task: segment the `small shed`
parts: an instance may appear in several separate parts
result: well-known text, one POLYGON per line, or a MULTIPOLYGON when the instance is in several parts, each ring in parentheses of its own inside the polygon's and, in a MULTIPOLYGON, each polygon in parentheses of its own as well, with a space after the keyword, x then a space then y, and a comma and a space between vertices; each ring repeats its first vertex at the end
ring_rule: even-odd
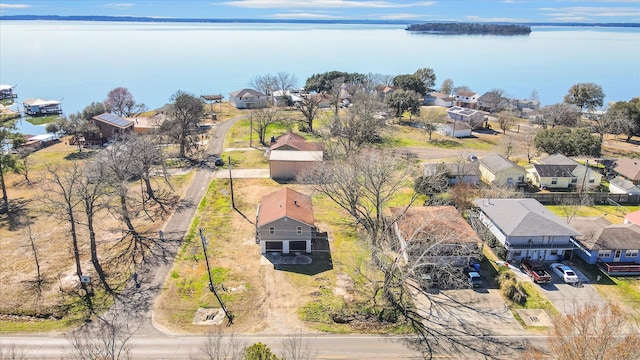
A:
POLYGON ((448 122, 441 126, 441 132, 451 137, 459 138, 466 137, 472 137, 472 128, 470 124, 465 122, 461 122, 455 121, 457 122, 448 122))

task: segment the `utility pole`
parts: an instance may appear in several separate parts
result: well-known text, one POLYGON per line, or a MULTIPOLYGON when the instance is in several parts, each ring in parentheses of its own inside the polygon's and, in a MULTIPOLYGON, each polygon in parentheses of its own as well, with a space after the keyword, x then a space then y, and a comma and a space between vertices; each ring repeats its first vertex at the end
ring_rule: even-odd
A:
POLYGON ((232 170, 231 159, 229 155, 228 160, 229 173, 230 185, 231 198, 232 204, 232 208, 235 209, 236 209, 235 205, 234 196, 233 181, 232 174, 232 170))
POLYGON ((227 318, 228 318, 229 324, 233 324, 233 316, 229 313, 221 299, 218 294, 213 284, 211 273, 210 266, 206 249, 206 242, 203 231, 200 227, 199 232, 201 239, 208 273, 209 281, 209 290, 214 293, 215 296, 219 302, 227 318))

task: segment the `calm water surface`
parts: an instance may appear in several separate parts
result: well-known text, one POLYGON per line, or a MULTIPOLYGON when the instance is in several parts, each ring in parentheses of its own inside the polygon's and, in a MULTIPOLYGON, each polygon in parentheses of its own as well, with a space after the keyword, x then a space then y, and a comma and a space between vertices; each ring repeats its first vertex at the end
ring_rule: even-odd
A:
POLYGON ((593 82, 603 87, 607 101, 627 100, 640 95, 640 28, 554 27, 533 27, 530 36, 449 36, 416 34, 405 31, 404 26, 390 25, 249 24, 145 23, 0 21, 0 83, 16 85, 20 101, 30 97, 62 100, 65 113, 79 111, 91 102, 104 100, 109 90, 119 86, 127 87, 138 101, 153 109, 167 103, 174 91, 183 90, 197 95, 221 93, 227 98, 229 92, 246 87, 254 76, 283 71, 296 74, 300 88, 311 74, 334 70, 365 73, 406 74, 423 67, 434 68, 438 87, 445 78, 451 78, 456 86, 466 85, 480 94, 496 88, 503 89, 510 97, 527 98, 535 88, 543 106, 558 103, 574 83, 593 82))

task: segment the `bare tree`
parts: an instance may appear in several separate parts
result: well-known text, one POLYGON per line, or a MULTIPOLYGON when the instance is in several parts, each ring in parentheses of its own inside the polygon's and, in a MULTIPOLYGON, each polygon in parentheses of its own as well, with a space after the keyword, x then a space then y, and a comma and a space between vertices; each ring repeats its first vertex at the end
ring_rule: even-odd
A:
POLYGON ((383 103, 379 102, 373 94, 361 92, 356 90, 352 98, 352 104, 341 114, 334 116, 331 122, 330 127, 326 133, 319 132, 325 141, 326 149, 333 149, 335 153, 345 156, 358 151, 365 146, 379 141, 379 132, 385 125, 385 118, 382 114, 386 108, 383 103))
POLYGON ((514 114, 508 111, 502 111, 497 114, 497 120, 499 124, 500 129, 503 131, 503 134, 506 134, 506 130, 508 130, 515 122, 515 118, 514 114))
POLYGON ((422 111, 420 115, 420 119, 423 124, 425 131, 429 137, 429 141, 431 141, 433 133, 438 130, 438 125, 443 124, 446 119, 446 114, 438 110, 430 109, 426 111, 422 111))
POLYGON ((76 193, 81 202, 80 205, 84 211, 86 224, 88 230, 90 250, 91 261, 100 281, 105 289, 108 293, 113 293, 113 290, 107 281, 107 277, 99 258, 97 248, 97 242, 95 224, 95 217, 98 211, 108 206, 105 199, 109 193, 108 184, 104 179, 104 168, 98 166, 94 163, 86 163, 83 175, 79 181, 76 189, 76 193))
POLYGON ((172 97, 172 102, 167 120, 162 125, 160 129, 179 145, 179 157, 185 157, 187 152, 197 147, 198 135, 197 137, 196 128, 200 120, 204 113, 204 105, 201 99, 191 94, 181 91, 177 91, 172 97))
POLYGON ((553 334, 549 343, 552 352, 558 360, 583 359, 603 360, 607 359, 626 360, 636 359, 640 358, 640 333, 636 325, 632 320, 627 311, 616 305, 610 304, 603 306, 598 306, 591 304, 587 304, 568 316, 559 315, 554 318, 552 330, 553 334))
MULTIPOLYGON (((383 214, 383 210, 391 200, 395 198, 404 187, 410 186, 410 179, 414 169, 398 153, 370 149, 366 149, 350 156, 345 160, 330 162, 326 162, 311 170, 301 174, 299 181, 312 184, 315 190, 325 195, 350 214, 357 225, 361 225, 375 251, 379 249, 387 227, 383 214)), ((415 195, 408 202, 415 202, 415 195)))
POLYGON ((76 190, 79 185, 82 174, 82 170, 80 166, 74 163, 70 168, 52 167, 47 167, 47 172, 49 177, 47 185, 45 185, 45 200, 49 206, 47 210, 53 214, 63 214, 62 218, 69 224, 69 231, 71 239, 72 251, 75 264, 78 281, 83 291, 83 297, 91 310, 92 308, 91 298, 88 293, 87 285, 82 281, 83 271, 82 272, 80 249, 77 226, 78 221, 77 216, 78 207, 81 201, 76 195, 76 190))
POLYGON ((126 87, 116 87, 108 92, 107 99, 103 102, 107 110, 118 116, 125 117, 131 116, 137 113, 141 113, 146 110, 146 106, 141 103, 136 103, 133 96, 126 87))
POLYGON ((454 88, 454 84, 452 79, 447 78, 442 82, 441 87, 440 89, 441 93, 448 95, 452 94, 454 88))
POLYGON ((251 79, 249 85, 254 89, 268 96, 272 96, 273 91, 277 89, 276 77, 269 74, 265 74, 267 75, 256 76, 251 79))
POLYGON ((69 358, 81 360, 94 360, 98 359, 111 360, 124 360, 133 359, 131 351, 131 346, 130 342, 131 338, 137 329, 133 324, 130 316, 116 307, 110 311, 106 317, 98 317, 95 322, 84 326, 73 332, 67 335, 67 339, 71 344, 72 348, 69 354, 69 358))
POLYGON ((573 218, 579 214, 583 207, 593 206, 593 200, 586 194, 580 194, 578 198, 562 198, 558 207, 561 212, 565 218, 567 223, 570 223, 573 218))
POLYGON ((520 137, 518 143, 518 152, 526 154, 528 163, 531 163, 532 158, 536 155, 535 138, 539 128, 536 124, 529 127, 525 127, 525 130, 520 137))
POLYGON ((279 102, 285 106, 288 102, 288 98, 287 93, 294 89, 298 81, 296 76, 293 74, 285 72, 278 72, 274 77, 274 84, 277 90, 279 91, 282 98, 279 102))
POLYGON ((323 99, 321 94, 307 94, 302 96, 302 101, 299 108, 306 120, 306 126, 308 132, 313 132, 313 123, 317 116, 320 109, 320 104, 323 99))
POLYGON ((192 359, 196 360, 240 360, 244 359, 244 351, 247 346, 247 343, 236 338, 234 334, 225 336, 220 327, 209 332, 205 343, 200 346, 196 355, 191 356, 192 359))
POLYGON ((254 110, 251 114, 252 117, 253 129, 258 134, 259 142, 264 145, 266 145, 267 130, 270 125, 278 123, 284 120, 281 110, 275 107, 265 107, 258 109, 254 110))
POLYGON ((145 238, 136 228, 133 223, 135 216, 135 212, 131 205, 133 200, 129 193, 129 187, 130 183, 135 177, 138 172, 136 162, 131 160, 135 158, 134 148, 121 141, 117 141, 109 147, 100 152, 95 158, 94 165, 99 168, 99 173, 102 177, 101 180, 107 183, 113 195, 117 201, 117 205, 113 204, 107 208, 123 222, 127 230, 123 238, 123 240, 130 236, 131 240, 129 247, 123 252, 133 254, 135 262, 135 254, 141 254, 144 261, 145 251, 149 249, 149 244, 144 243, 145 238))
POLYGON ((315 352, 311 350, 311 344, 308 338, 305 338, 300 330, 295 333, 295 335, 286 337, 282 343, 282 349, 283 353, 282 356, 283 360, 308 360, 316 358, 315 352))
POLYGON ((442 215, 457 211, 452 207, 428 207, 414 209, 392 208, 392 213, 397 220, 398 228, 402 235, 401 243, 392 264, 385 272, 385 279, 390 283, 384 288, 403 287, 409 278, 416 281, 426 288, 436 285, 441 288, 466 288, 470 286, 465 275, 461 270, 470 264, 472 260, 477 259, 481 256, 479 249, 479 240, 473 231, 465 232, 452 222, 448 216, 442 215))
POLYGON ((561 103, 562 104, 557 104, 546 106, 539 111, 542 118, 542 124, 545 129, 548 126, 554 127, 558 125, 571 127, 576 126, 579 121, 581 115, 579 109, 572 105, 561 103))
POLYGON ((14 344, 7 344, 3 342, 0 345, 0 360, 24 360, 28 359, 32 357, 25 353, 24 350, 20 349, 14 344))

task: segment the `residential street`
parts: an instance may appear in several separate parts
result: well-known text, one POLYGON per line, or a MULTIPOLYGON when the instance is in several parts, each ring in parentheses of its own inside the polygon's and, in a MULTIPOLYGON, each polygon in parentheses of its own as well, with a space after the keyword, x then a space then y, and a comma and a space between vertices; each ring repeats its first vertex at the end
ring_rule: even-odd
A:
POLYGON ((210 183, 218 170, 213 164, 213 155, 222 153, 225 136, 227 132, 235 122, 245 117, 239 116, 226 121, 218 123, 207 147, 206 152, 210 159, 207 164, 196 169, 193 179, 176 209, 164 227, 162 235, 164 240, 159 242, 160 246, 154 250, 154 256, 150 256, 151 262, 147 264, 146 268, 138 270, 140 287, 131 286, 125 290, 120 298, 123 302, 121 306, 117 311, 121 311, 131 315, 131 319, 139 320, 137 335, 159 334, 158 330, 153 325, 153 302, 165 281, 184 236, 189 229, 198 205, 205 194, 210 183))

